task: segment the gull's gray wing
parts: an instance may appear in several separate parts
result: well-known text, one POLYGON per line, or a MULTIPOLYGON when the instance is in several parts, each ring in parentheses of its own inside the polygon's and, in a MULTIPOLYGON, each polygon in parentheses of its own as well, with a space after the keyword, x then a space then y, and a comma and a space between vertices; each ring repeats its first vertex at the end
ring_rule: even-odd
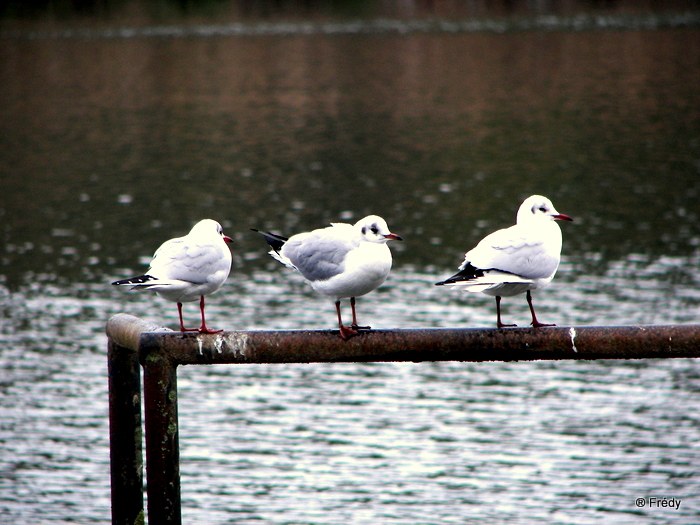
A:
POLYGON ((162 280, 179 280, 199 284, 207 282, 213 274, 225 270, 227 265, 226 254, 219 246, 207 240, 199 241, 186 236, 167 241, 157 250, 147 273, 152 276, 162 280))
POLYGON ((341 224, 330 227, 292 236, 282 247, 281 254, 289 259, 301 274, 309 281, 325 281, 343 272, 345 268, 345 261, 348 253, 359 245, 359 239, 350 225, 341 224))
POLYGON ((464 270, 470 264, 481 270, 497 270, 527 279, 537 279, 546 278, 556 271, 559 264, 559 254, 549 251, 542 235, 534 235, 519 226, 515 225, 505 229, 499 230, 487 236, 474 248, 467 253, 460 270, 464 270))

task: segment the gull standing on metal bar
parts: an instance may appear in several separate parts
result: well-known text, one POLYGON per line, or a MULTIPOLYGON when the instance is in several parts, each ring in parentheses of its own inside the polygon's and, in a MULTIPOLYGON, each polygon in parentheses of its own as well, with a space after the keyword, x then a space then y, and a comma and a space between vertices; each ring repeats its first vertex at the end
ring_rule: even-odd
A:
POLYGON ((391 233, 384 219, 374 214, 360 220, 355 225, 335 223, 328 227, 294 235, 288 239, 278 235, 253 229, 263 235, 272 249, 269 253, 272 257, 289 267, 299 271, 315 290, 334 299, 339 323, 340 335, 344 340, 357 334, 357 330, 371 328, 358 326, 355 308, 355 298, 367 294, 384 283, 392 266, 392 255, 386 243, 390 240, 402 240, 401 236, 391 233), (350 327, 343 325, 340 310, 340 300, 349 297, 352 311, 352 323, 350 327))
POLYGON ((134 278, 115 281, 112 285, 132 285, 132 289, 147 289, 152 290, 165 299, 177 303, 181 332, 196 331, 206 334, 221 332, 223 330, 211 330, 206 327, 204 308, 204 296, 212 293, 219 289, 228 277, 232 261, 231 253, 226 243, 233 242, 231 238, 225 235, 220 224, 212 219, 204 219, 196 224, 186 236, 168 240, 157 249, 146 274, 134 278), (193 302, 200 301, 201 325, 200 329, 189 329, 184 326, 182 314, 182 302, 193 302))
POLYGON ((548 284, 553 278, 559 266, 562 243, 562 234, 556 220, 572 221, 571 217, 559 213, 548 198, 538 195, 533 195, 525 200, 518 210, 515 225, 489 234, 467 253, 458 273, 435 285, 459 286, 469 292, 479 292, 495 297, 497 310, 497 324, 499 328, 517 326, 503 324, 501 320, 500 307, 501 297, 513 296, 525 292, 532 317, 532 327, 555 326, 541 323, 537 320, 532 302, 531 292, 548 284))

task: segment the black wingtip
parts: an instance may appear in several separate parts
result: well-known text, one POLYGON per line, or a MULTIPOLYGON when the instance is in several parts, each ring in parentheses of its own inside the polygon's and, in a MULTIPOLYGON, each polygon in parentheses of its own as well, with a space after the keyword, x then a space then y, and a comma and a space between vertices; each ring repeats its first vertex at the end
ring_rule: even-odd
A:
POLYGON ((467 263, 465 267, 461 271, 442 281, 434 284, 437 286, 454 284, 458 282, 466 281, 481 277, 484 275, 484 270, 474 267, 471 263, 467 263))
POLYGON ((288 239, 288 238, 268 232, 264 232, 257 229, 251 228, 252 231, 259 233, 264 237, 266 241, 275 252, 279 253, 280 248, 281 249, 288 239))
POLYGON ((138 284, 143 284, 150 281, 155 280, 155 278, 149 275, 143 275, 136 277, 115 281, 110 284, 115 285, 122 285, 129 284, 133 285, 138 284))
POLYGON ((435 286, 440 286, 454 284, 461 281, 468 280, 468 279, 457 278, 453 278, 456 276, 453 276, 443 281, 435 283, 435 286))

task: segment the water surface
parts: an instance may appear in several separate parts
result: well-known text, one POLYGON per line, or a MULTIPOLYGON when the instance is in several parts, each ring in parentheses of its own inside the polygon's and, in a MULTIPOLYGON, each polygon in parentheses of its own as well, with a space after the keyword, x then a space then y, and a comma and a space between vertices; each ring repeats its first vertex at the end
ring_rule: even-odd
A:
MULTIPOLYGON (((156 23, 138 16, 3 21, 0 27, 0 226, 0 523, 104 523, 110 520, 105 322, 122 311, 176 328, 177 308, 151 295, 131 294, 107 283, 143 271, 157 245, 207 216, 219 220, 233 238, 234 269, 225 286, 208 301, 208 324, 225 329, 331 329, 336 322, 332 304, 266 255, 264 244, 250 226, 286 234, 377 213, 406 241, 392 244, 395 267, 385 287, 357 301, 360 320, 378 328, 494 326, 493 299, 446 292, 432 285, 455 270, 464 252, 488 232, 511 224, 522 198, 541 192, 577 221, 564 225, 564 262, 550 288, 534 293, 538 316, 561 326, 696 323, 700 317, 700 98, 700 37, 684 3, 671 20, 616 2, 603 14, 610 23, 575 27, 576 20, 600 20, 600 11, 460 12, 383 13, 368 20, 356 12, 299 14, 259 19, 259 13, 167 13, 156 23)), ((185 523, 349 523, 436 524, 511 520, 526 523, 698 523, 698 373, 694 359, 589 362, 364 364, 184 367, 179 372, 183 507, 185 523), (680 509, 636 507, 639 497, 681 498, 680 509)), ((523 326, 530 320, 524 297, 504 299, 504 318, 523 326)), ((196 305, 186 305, 186 318, 197 320, 196 305)))

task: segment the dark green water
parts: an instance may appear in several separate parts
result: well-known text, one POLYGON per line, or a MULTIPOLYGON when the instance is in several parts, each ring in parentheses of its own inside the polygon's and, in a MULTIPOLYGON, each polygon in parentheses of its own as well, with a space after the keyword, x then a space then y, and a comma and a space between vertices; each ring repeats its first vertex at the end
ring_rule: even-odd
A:
POLYGON ((486 233, 511 223, 521 198, 536 192, 549 196, 557 207, 578 220, 565 234, 565 254, 579 261, 616 261, 632 253, 651 257, 696 254, 700 241, 697 198, 700 190, 700 43, 696 28, 647 31, 359 34, 227 37, 41 38, 3 38, 0 62, 0 138, 4 253, 0 269, 12 289, 26 280, 27 271, 67 280, 100 280, 150 254, 166 238, 182 233, 203 216, 220 220, 235 237, 236 269, 249 272, 260 268, 260 263, 246 264, 246 254, 261 252, 259 241, 247 228, 261 227, 289 233, 371 213, 381 214, 407 241, 397 259, 397 265, 454 267, 460 255, 486 233))

